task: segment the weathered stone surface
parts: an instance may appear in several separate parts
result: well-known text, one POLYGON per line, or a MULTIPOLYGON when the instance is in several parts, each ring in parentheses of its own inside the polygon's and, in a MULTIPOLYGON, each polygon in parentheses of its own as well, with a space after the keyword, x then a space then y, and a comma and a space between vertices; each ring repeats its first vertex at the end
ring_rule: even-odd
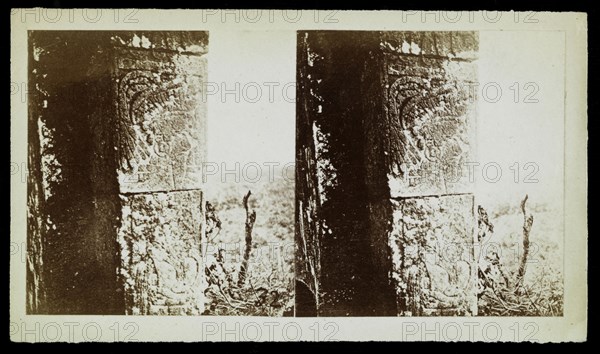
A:
POLYGON ((32 31, 30 35, 29 80, 29 151, 28 202, 27 313, 79 314, 170 313, 199 313, 203 305, 203 284, 198 276, 200 242, 203 231, 201 180, 198 167, 204 158, 206 101, 202 97, 206 74, 207 32, 187 34, 164 32, 151 33, 143 42, 114 42, 119 38, 132 38, 132 32, 84 31, 32 31), (153 254, 144 255, 143 249, 147 245, 153 254), (138 223, 147 219, 150 224, 146 227, 138 223), (188 192, 176 192, 182 189, 195 189, 188 192), (148 40, 157 45, 147 47, 148 40))
MULTIPOLYGON (((470 192, 474 189, 468 174, 468 163, 474 161, 475 99, 473 92, 477 79, 477 68, 473 63, 466 61, 454 61, 443 59, 432 59, 425 62, 420 56, 409 56, 402 54, 385 54, 385 109, 390 132, 384 139, 386 158, 391 169, 388 176, 390 190, 392 197, 402 197, 422 195, 433 195, 470 192)), ((458 34, 454 34, 451 38, 463 38, 458 34)), ((437 35, 437 43, 445 36, 437 35)), ((463 36, 471 38, 470 33, 463 36)))
MULTIPOLYGON (((316 305, 319 316, 370 316, 429 314, 474 314, 473 301, 475 294, 472 255, 463 257, 470 273, 463 272, 463 263, 458 262, 458 269, 448 262, 432 260, 423 254, 404 253, 402 243, 417 245, 425 251, 438 252, 428 235, 433 234, 442 240, 463 242, 465 252, 472 251, 474 218, 467 163, 474 159, 474 120, 476 101, 472 91, 477 78, 477 69, 473 61, 478 49, 477 34, 472 32, 384 32, 310 31, 298 33, 297 177, 296 204, 297 277, 305 294, 313 292, 316 305), (445 282, 456 288, 453 293, 439 277, 427 278, 428 267, 452 277, 445 282), (416 271, 410 267, 404 268, 404 262, 421 262, 416 271), (412 281, 415 274, 423 281, 412 281), (446 222, 454 228, 446 230, 446 222), (441 204, 434 204, 432 196, 441 204)), ((297 313, 304 304, 296 299, 297 313)))
POLYGON ((159 45, 168 47, 168 51, 149 50, 158 39, 148 40, 146 36, 141 36, 141 46, 128 43, 129 48, 117 50, 116 88, 118 95, 117 151, 119 156, 118 176, 123 208, 123 226, 118 235, 121 248, 121 262, 120 273, 124 281, 127 312, 133 314, 199 314, 203 311, 205 283, 200 247, 203 232, 202 165, 205 159, 206 77, 206 59, 203 55, 207 49, 199 46, 194 53, 181 54, 173 51, 175 44, 159 41, 159 45))
MULTIPOLYGON (((46 222, 43 218, 42 208, 45 201, 43 186, 44 177, 42 170, 40 154, 41 146, 38 126, 38 122, 30 117, 28 123, 28 160, 27 189, 27 202, 28 206, 27 217, 27 266, 26 270, 27 284, 27 313, 36 313, 45 312, 44 306, 46 305, 44 284, 43 251, 43 242, 46 231, 46 222)), ((41 102, 38 101, 30 105, 30 116, 37 117, 41 108, 41 102)), ((24 167, 24 164, 18 168, 24 167)), ((11 248, 11 257, 13 252, 11 248)))
POLYGON ((118 69, 117 74, 118 105, 117 148, 120 159, 119 178, 120 192, 125 193, 176 190, 202 188, 202 164, 205 158, 204 150, 206 105, 205 92, 206 62, 204 58, 173 53, 169 56, 164 53, 150 55, 144 51, 131 50, 119 54, 118 64, 126 69, 118 69))
POLYGON ((195 75, 206 81, 207 71, 206 55, 181 54, 174 52, 167 52, 163 51, 159 52, 142 49, 118 48, 114 50, 116 58, 116 65, 119 70, 138 70, 158 72, 168 72, 174 74, 185 76, 195 75))
POLYGON ((152 49, 157 52, 163 50, 174 52, 181 52, 197 54, 205 54, 208 50, 208 32, 204 31, 169 31, 167 36, 164 31, 119 31, 117 32, 112 32, 110 37, 112 46, 120 46, 130 48, 152 49))
POLYGON ((33 31, 29 33, 30 45, 29 72, 29 167, 32 172, 28 182, 29 197, 28 242, 28 309, 29 313, 72 314, 124 314, 121 288, 117 277, 116 208, 119 203, 114 151, 109 131, 113 130, 114 105, 111 76, 111 64, 104 50, 100 50, 104 42, 102 33, 94 32, 33 31))
POLYGON ((436 57, 444 59, 472 60, 476 59, 479 45, 477 32, 458 31, 456 32, 438 32, 390 31, 388 32, 381 32, 381 40, 380 45, 381 49, 389 53, 417 55, 430 58, 436 57))
MULTIPOLYGON (((298 66, 297 164, 296 194, 297 198, 297 278, 314 291, 315 302, 297 298, 296 313, 312 313, 305 306, 316 303, 318 316, 371 316, 394 315, 396 310, 393 288, 388 284, 387 273, 391 266, 382 271, 378 256, 372 256, 387 247, 387 239, 371 235, 367 205, 373 191, 366 186, 370 177, 369 170, 365 168, 369 147, 364 143, 368 136, 364 126, 368 114, 376 115, 381 112, 381 105, 372 111, 368 105, 382 100, 381 83, 364 70, 382 71, 380 58, 370 56, 379 44, 377 33, 369 32, 317 32, 299 33, 298 66), (373 85, 374 90, 366 95, 367 85, 373 85)), ((387 180, 381 179, 383 188, 387 187, 387 180)))
POLYGON ((394 266, 392 276, 396 284, 398 304, 399 315, 426 316, 473 315, 477 313, 476 263, 474 257, 475 226, 474 209, 474 200, 472 195, 455 195, 451 196, 411 198, 394 202, 393 227, 389 242, 394 266))
POLYGON ((120 273, 123 279, 127 312, 133 314, 199 314, 203 311, 205 286, 200 247, 203 232, 202 165, 205 159, 206 79, 206 48, 201 45, 192 53, 185 52, 170 40, 178 36, 162 38, 141 36, 141 47, 136 41, 127 43, 128 48, 116 50, 116 83, 118 112, 116 149, 119 157, 118 178, 123 208, 122 227, 118 234, 121 251, 120 273), (166 47, 168 51, 156 51, 153 43, 166 47))
POLYGON ((321 223, 316 217, 321 204, 322 197, 319 191, 322 187, 319 178, 316 163, 317 146, 315 146, 311 110, 315 108, 309 96, 307 72, 309 57, 306 38, 300 32, 298 36, 297 67, 297 81, 299 85, 297 92, 297 103, 296 132, 297 136, 296 163, 296 193, 295 208, 296 212, 295 243, 296 247, 295 258, 295 277, 296 281, 295 292, 295 316, 303 317, 308 316, 316 316, 320 301, 320 240, 322 233, 321 223))
POLYGON ((119 238, 121 261, 120 274, 123 279, 127 312, 136 315, 197 315, 203 311, 205 282, 200 247, 203 224, 203 197, 201 191, 183 191, 179 192, 139 194, 122 196, 122 225, 119 231, 119 238))

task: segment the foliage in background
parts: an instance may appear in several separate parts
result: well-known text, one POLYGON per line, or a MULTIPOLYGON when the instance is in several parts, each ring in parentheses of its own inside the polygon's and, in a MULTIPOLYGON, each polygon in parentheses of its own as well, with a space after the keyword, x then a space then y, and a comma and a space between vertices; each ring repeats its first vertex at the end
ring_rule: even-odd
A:
POLYGON ((293 202, 293 187, 283 178, 267 183, 249 186, 231 185, 222 185, 214 205, 207 203, 207 240, 205 270, 208 284, 205 293, 208 301, 204 315, 265 316, 292 316, 294 303, 293 232, 293 209, 287 204, 293 202), (235 198, 242 187, 252 187, 257 191, 256 196, 249 191, 243 198, 235 198))
MULTIPOLYGON (((478 240, 481 246, 480 250, 478 276, 479 281, 478 302, 478 315, 497 316, 563 316, 563 279, 561 270, 556 268, 561 260, 557 256, 557 245, 545 238, 543 233, 531 243, 534 220, 533 215, 528 214, 526 209, 527 195, 521 203, 520 210, 522 217, 521 244, 517 245, 513 233, 508 238, 501 235, 492 241, 494 233, 494 225, 489 219, 488 214, 484 208, 478 206, 478 240), (532 271, 528 272, 527 264, 534 264, 532 271)), ((503 222, 508 222, 501 217, 515 215, 515 209, 504 207, 495 216, 503 222)), ((548 211, 538 207, 541 213, 548 211)))

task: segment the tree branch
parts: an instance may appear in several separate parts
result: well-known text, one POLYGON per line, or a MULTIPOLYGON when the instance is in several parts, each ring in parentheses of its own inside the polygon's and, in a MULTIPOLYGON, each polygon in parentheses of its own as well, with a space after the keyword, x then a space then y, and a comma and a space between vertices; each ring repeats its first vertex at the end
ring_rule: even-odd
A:
POLYGON ((525 206, 528 199, 528 195, 527 194, 521 203, 521 208, 523 215, 524 219, 523 230, 523 253, 517 275, 516 287, 522 284, 523 279, 525 275, 526 270, 526 266, 530 243, 529 242, 529 237, 533 222, 533 215, 527 216, 526 210, 525 206))
POLYGON ((248 266, 252 245, 252 232, 253 228, 256 218, 256 213, 253 209, 251 212, 248 205, 248 201, 251 195, 250 189, 244 197, 242 203, 246 211, 245 234, 245 249, 242 262, 239 273, 238 280, 238 287, 243 287, 246 277, 248 266))

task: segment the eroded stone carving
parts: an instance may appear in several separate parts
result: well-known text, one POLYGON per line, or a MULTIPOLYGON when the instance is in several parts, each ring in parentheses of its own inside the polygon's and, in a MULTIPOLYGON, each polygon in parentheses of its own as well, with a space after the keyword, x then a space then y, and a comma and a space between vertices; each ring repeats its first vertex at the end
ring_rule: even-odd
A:
POLYGON ((473 196, 469 195, 404 199, 394 203, 393 228, 390 239, 390 246, 392 251, 393 273, 397 291, 399 314, 417 316, 438 315, 476 315, 475 267, 474 254, 475 221, 473 211, 473 196))
POLYGON ((206 107, 204 84, 206 65, 205 56, 148 50, 129 49, 117 51, 116 87, 118 100, 117 148, 119 164, 118 174, 122 205, 122 226, 118 234, 121 251, 120 275, 123 279, 127 312, 131 314, 199 314, 203 311, 205 282, 200 247, 204 230, 202 183, 202 164, 204 160, 204 122, 206 107))
POLYGON ((477 68, 473 61, 477 58, 478 40, 476 32, 396 32, 311 31, 299 34, 298 61, 297 168, 297 240, 298 244, 297 273, 310 287, 314 280, 319 315, 449 315, 476 314, 476 295, 473 256, 474 217, 472 197, 473 187, 467 174, 468 162, 474 161, 475 105, 474 89, 477 79, 477 68))
POLYGON ((464 192, 468 191, 467 163, 472 159, 471 149, 471 108, 473 99, 469 95, 476 72, 464 72, 464 65, 473 70, 469 63, 452 63, 433 61, 425 68, 416 58, 396 58, 387 60, 387 112, 390 129, 387 157, 391 167, 390 186, 392 196, 428 195, 464 192))
POLYGON ((117 131, 120 168, 119 175, 121 192, 180 190, 200 187, 202 182, 201 171, 203 156, 200 118, 197 111, 201 98, 201 79, 195 75, 184 76, 166 72, 154 72, 135 70, 124 73, 120 78, 118 84, 119 100, 119 115, 117 131))
POLYGON ((181 32, 165 31, 33 31, 29 33, 30 55, 29 126, 30 174, 28 182, 29 214, 27 297, 29 313, 84 314, 200 314, 204 302, 202 260, 200 252, 204 218, 201 171, 204 154, 206 105, 205 92, 208 33, 204 31, 181 32))
POLYGON ((121 269, 120 274, 123 279, 126 296, 126 307, 129 314, 139 315, 156 314, 200 314, 203 310, 204 298, 203 289, 205 289, 200 249, 201 233, 203 224, 202 191, 181 191, 165 193, 137 194, 122 197, 122 226, 118 236, 121 249, 121 269))

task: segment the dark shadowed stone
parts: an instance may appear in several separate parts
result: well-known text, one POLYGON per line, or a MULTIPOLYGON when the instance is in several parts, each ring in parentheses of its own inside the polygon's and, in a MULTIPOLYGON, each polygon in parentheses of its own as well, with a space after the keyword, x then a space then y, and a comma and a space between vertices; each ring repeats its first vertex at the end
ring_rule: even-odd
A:
MULTIPOLYGON (((372 316, 430 314, 475 314, 475 278, 472 259, 474 218, 467 163, 474 159, 474 144, 476 98, 473 92, 477 78, 476 55, 478 48, 477 32, 401 32, 309 31, 298 33, 296 207, 296 277, 314 293, 319 316, 372 316), (426 251, 439 251, 428 241, 431 234, 449 242, 460 241, 467 255, 465 263, 438 262, 401 252, 403 243, 422 245, 426 251), (424 275, 429 265, 440 274, 448 274, 448 281, 436 277, 427 280, 424 275), (421 268, 405 270, 403 261, 424 263, 421 268), (415 223, 418 231, 407 231, 415 223), (422 293, 428 295, 424 301, 419 300, 422 293), (424 281, 412 282, 415 275, 424 281)), ((295 303, 309 312, 308 300, 295 303)))
POLYGON ((204 229, 201 166, 204 160, 206 105, 205 99, 207 32, 119 32, 97 31, 34 31, 29 33, 29 118, 28 235, 27 313, 80 314, 122 314, 126 313, 199 314, 203 306, 203 286, 199 249, 204 229))

